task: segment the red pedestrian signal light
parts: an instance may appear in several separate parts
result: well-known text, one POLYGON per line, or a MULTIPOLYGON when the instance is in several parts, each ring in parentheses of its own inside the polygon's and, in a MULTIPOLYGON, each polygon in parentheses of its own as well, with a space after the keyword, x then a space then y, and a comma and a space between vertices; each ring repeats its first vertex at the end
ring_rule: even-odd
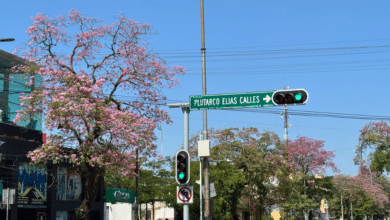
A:
POLYGON ((176 153, 176 176, 175 174, 176 181, 178 184, 183 185, 188 183, 190 178, 190 159, 189 154, 187 151, 181 150, 176 153))
POLYGON ((306 103, 308 99, 308 94, 306 90, 304 89, 293 89, 291 90, 278 90, 273 93, 272 98, 273 103, 277 106, 280 105, 302 105, 306 103))

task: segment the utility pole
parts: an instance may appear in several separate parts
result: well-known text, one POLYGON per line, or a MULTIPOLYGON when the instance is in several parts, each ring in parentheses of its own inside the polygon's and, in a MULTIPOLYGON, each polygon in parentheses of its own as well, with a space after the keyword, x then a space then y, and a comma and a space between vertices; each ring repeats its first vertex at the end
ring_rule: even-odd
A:
MULTIPOLYGON (((284 136, 286 148, 288 145, 288 125, 289 127, 288 120, 288 109, 286 104, 284 108, 284 113, 281 113, 282 117, 281 116, 282 120, 284 118, 284 136), (284 114, 284 117, 283 116, 284 114)), ((290 88, 285 86, 284 89, 285 90, 290 88)))
POLYGON ((7 208, 6 215, 6 220, 9 220, 9 204, 10 200, 9 202, 10 198, 9 200, 10 193, 10 189, 8 186, 7 191, 7 200, 6 198, 7 203, 6 210, 7 208))
MULTIPOLYGON (((206 52, 205 43, 204 18, 204 1, 200 0, 200 5, 201 27, 201 45, 202 67, 202 94, 205 95, 207 94, 206 87, 206 61, 205 50, 206 52)), ((209 161, 208 157, 205 157, 203 162, 204 164, 204 177, 205 181, 204 185, 205 193, 205 209, 204 216, 206 220, 212 219, 210 212, 210 204, 209 197, 210 199, 209 190, 209 161)), ((207 111, 205 108, 203 111, 203 124, 204 140, 208 140, 207 121, 207 111)))
POLYGON ((352 202, 351 205, 351 220, 353 220, 353 211, 352 202))
MULTIPOLYGON (((287 105, 285 105, 284 110, 284 116, 281 117, 284 118, 284 136, 286 147, 288 146, 288 116, 289 118, 288 114, 288 110, 287 105)), ((283 114, 282 112, 281 114, 283 114)))
POLYGON ((326 219, 329 220, 329 214, 328 209, 329 209, 328 205, 328 201, 326 199, 326 219))
POLYGON ((342 194, 341 195, 341 209, 342 215, 341 216, 341 220, 343 220, 343 207, 342 194))
MULTIPOLYGON (((199 160, 200 170, 199 169, 200 179, 199 183, 200 187, 200 220, 203 220, 203 209, 202 202, 203 204, 202 198, 203 200, 202 195, 202 190, 203 192, 202 187, 202 157, 199 156, 199 160)), ((202 135, 200 132, 199 136, 199 140, 202 140, 202 135)))
MULTIPOLYGON (((136 177, 136 185, 135 196, 136 200, 134 206, 135 204, 135 213, 134 211, 135 220, 139 220, 139 216, 138 212, 139 208, 139 199, 138 194, 139 196, 138 189, 138 183, 139 177, 136 177)), ((139 169, 138 154, 138 147, 136 150, 136 167, 135 171, 138 176, 139 169)))

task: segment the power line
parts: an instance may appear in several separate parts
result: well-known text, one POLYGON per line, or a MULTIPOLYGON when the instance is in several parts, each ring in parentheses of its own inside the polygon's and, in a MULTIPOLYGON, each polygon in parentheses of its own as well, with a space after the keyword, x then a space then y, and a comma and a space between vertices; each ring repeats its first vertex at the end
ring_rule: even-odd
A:
MULTIPOLYGON (((309 53, 327 52, 329 51, 334 52, 350 50, 354 50, 375 49, 386 49, 390 47, 390 45, 378 45, 376 46, 362 46, 346 47, 316 48, 289 49, 283 49, 261 50, 250 50, 242 51, 244 50, 234 51, 222 51, 224 52, 212 51, 208 52, 208 56, 235 56, 262 55, 283 54, 306 53, 311 52, 309 53)), ((199 55, 194 53, 158 53, 161 54, 165 54, 167 55, 172 54, 176 54, 181 56, 168 56, 163 58, 172 58, 195 57, 199 58, 199 55), (189 55, 183 56, 183 55, 187 54, 189 55)), ((105 55, 105 53, 99 53, 105 55)))
MULTIPOLYGON (((240 61, 259 60, 284 59, 303 58, 312 58, 316 57, 333 56, 355 55, 369 54, 380 53, 390 53, 390 49, 389 51, 376 51, 358 52, 342 53, 336 54, 338 53, 330 54, 321 54, 313 55, 307 54, 309 55, 289 56, 273 56, 271 57, 269 56, 249 58, 241 57, 234 59, 210 59, 211 62, 215 62, 234 61, 240 61)), ((192 63, 199 62, 199 60, 175 60, 175 62, 186 63, 192 63)))
MULTIPOLYGON (((313 69, 305 68, 301 69, 283 70, 271 70, 265 71, 267 70, 245 71, 236 72, 231 71, 229 72, 209 71, 208 74, 211 75, 223 75, 227 76, 238 75, 268 75, 289 74, 295 74, 316 73, 320 73, 334 71, 343 71, 343 73, 353 71, 363 71, 384 70, 388 70, 390 65, 390 62, 389 64, 373 66, 374 67, 379 67, 377 68, 367 68, 345 67, 338 67, 340 68, 334 67, 326 67, 317 69, 311 68, 313 69), (380 67, 383 66, 385 67, 380 67)), ((188 75, 199 75, 199 73, 191 72, 193 73, 188 73, 188 75)), ((339 72, 336 73, 339 74, 339 72)))
MULTIPOLYGON (((302 116, 324 117, 341 118, 350 119, 371 120, 390 120, 390 116, 367 115, 362 114, 342 113, 331 112, 309 111, 293 110, 289 110, 289 114, 293 115, 302 116)), ((280 114, 281 110, 268 108, 245 108, 241 109, 224 109, 222 110, 229 111, 239 111, 246 112, 259 113, 280 114)), ((185 102, 187 101, 179 100, 164 100, 170 103, 178 103, 185 102)), ((137 97, 121 95, 117 95, 117 96, 122 97, 127 97, 131 99, 129 100, 133 100, 137 97)), ((166 106, 168 105, 166 104, 160 104, 166 106)))
MULTIPOLYGON (((240 57, 236 59, 222 59, 224 60, 211 59, 211 61, 237 60, 258 59, 283 59, 287 58, 318 57, 325 56, 348 55, 360 54, 375 53, 386 53, 390 52, 388 49, 390 45, 378 45, 374 46, 362 46, 346 47, 314 48, 290 49, 283 49, 261 50, 239 51, 230 51, 218 52, 208 51, 208 57, 240 57), (244 56, 261 56, 257 58, 248 58, 244 56)), ((198 59, 201 57, 196 53, 159 53, 165 55, 173 55, 171 56, 164 56, 164 59, 180 59, 179 61, 185 62, 198 61, 196 60, 189 60, 185 58, 193 59, 194 58, 198 59)), ((95 56, 104 56, 108 53, 101 52, 99 53, 95 53, 95 56)))
MULTIPOLYGON (((289 114, 292 115, 303 116, 322 117, 341 118, 348 119, 371 120, 390 120, 390 116, 367 115, 361 114, 344 113, 328 112, 313 111, 289 110, 289 114)), ((145 104, 156 105, 167 106, 168 102, 169 103, 187 102, 180 100, 164 100, 160 99, 156 102, 150 101, 146 101, 142 100, 142 98, 134 96, 120 95, 114 95, 118 97, 122 97, 123 98, 117 101, 136 101, 140 100, 145 104)), ((227 111, 237 111, 257 113, 280 114, 281 110, 266 108, 245 108, 241 109, 227 109, 227 111)), ((16 105, 20 104, 7 101, 9 102, 16 105)), ((6 101, 6 100, 1 99, 2 101, 6 101)))
MULTIPOLYGON (((371 120, 390 120, 390 116, 384 116, 368 115, 352 114, 344 113, 324 112, 319 112, 311 111, 313 112, 304 111, 290 110, 289 113, 291 115, 302 116, 323 117, 337 118, 350 119, 371 120)), ((257 113, 279 114, 280 114, 281 110, 260 109, 251 109, 247 108, 249 109, 230 109, 230 111, 239 111, 257 113)))
MULTIPOLYGON (((207 49, 216 50, 234 49, 241 48, 256 48, 275 47, 282 47, 299 46, 318 45, 331 44, 348 43, 367 42, 387 41, 389 41, 390 39, 385 39, 387 38, 383 39, 377 39, 365 40, 345 41, 337 41, 318 43, 314 43, 294 44, 282 44, 278 45, 262 46, 256 46, 236 47, 231 47, 209 48, 207 49)), ((190 49, 186 48, 188 49, 180 49, 162 50, 163 51, 174 51, 193 50, 199 52, 199 50, 198 48, 194 49, 190 49)))
MULTIPOLYGON (((225 66, 227 65, 216 67, 209 67, 208 70, 224 70, 238 69, 240 70, 255 69, 262 68, 260 69, 268 68, 272 69, 273 68, 289 68, 293 67, 312 66, 322 66, 327 65, 325 66, 336 65, 344 65, 357 64, 370 63, 368 64, 377 63, 390 62, 390 58, 387 58, 383 59, 375 59, 353 60, 346 61, 328 62, 320 62, 300 63, 286 64, 268 65, 246 66, 225 66)), ((197 71, 197 72, 201 70, 201 68, 191 68, 191 71, 197 71)))

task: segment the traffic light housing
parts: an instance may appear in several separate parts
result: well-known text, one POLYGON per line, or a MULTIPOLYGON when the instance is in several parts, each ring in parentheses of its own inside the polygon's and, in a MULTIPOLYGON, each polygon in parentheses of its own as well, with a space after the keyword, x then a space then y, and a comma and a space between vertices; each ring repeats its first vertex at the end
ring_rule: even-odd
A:
POLYGON ((184 150, 182 150, 177 152, 175 157, 176 159, 176 176, 175 176, 177 184, 183 185, 188 183, 190 178, 190 157, 188 152, 184 150))
POLYGON ((290 90, 278 90, 273 93, 272 98, 273 103, 277 106, 280 105, 302 105, 306 103, 308 99, 308 94, 306 90, 304 89, 292 89, 290 90))

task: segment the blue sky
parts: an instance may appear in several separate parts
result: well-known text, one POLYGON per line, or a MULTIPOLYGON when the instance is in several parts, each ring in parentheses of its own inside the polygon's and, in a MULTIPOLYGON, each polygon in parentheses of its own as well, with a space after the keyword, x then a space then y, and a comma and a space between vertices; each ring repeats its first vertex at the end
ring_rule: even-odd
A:
MULTIPOLYGON (((230 0, 218 1, 205 0, 205 25, 207 94, 216 94, 277 90, 287 86, 291 88, 305 88, 309 93, 309 99, 306 105, 288 107, 291 110, 387 116, 390 105, 388 92, 390 59, 390 1, 282 1, 230 0)), ((16 38, 14 42, 0 42, 0 49, 10 52, 28 40, 25 31, 32 22, 30 18, 38 13, 44 12, 53 16, 62 15, 75 8, 89 17, 98 17, 110 24, 120 12, 132 20, 150 24, 154 33, 148 38, 154 51, 167 61, 170 66, 179 65, 188 69, 187 74, 178 78, 181 82, 180 86, 165 92, 169 101, 188 102, 189 96, 202 94, 201 75, 200 1, 183 1, 175 0, 159 1, 155 0, 131 1, 72 0, 64 1, 24 1, 17 0, 3 2, 0 17, 0 38, 16 38)), ((299 136, 304 136, 325 141, 325 149, 335 151, 336 157, 334 161, 343 174, 357 175, 357 168, 353 163, 360 128, 371 121, 366 120, 290 115, 289 138, 294 139, 299 136)), ((246 127, 252 126, 262 130, 272 130, 283 139, 283 119, 277 114, 255 112, 220 110, 212 110, 207 112, 209 128, 246 127)), ((181 147, 183 139, 183 116, 181 110, 166 108, 175 123, 163 126, 163 156, 172 155, 181 147)), ((190 115, 190 135, 202 130, 202 111, 192 111, 190 115)), ((283 107, 273 107, 269 109, 283 111, 283 107)), ((160 138, 156 143, 161 151, 160 138)), ((122 94, 125 100, 127 94, 122 94)))

